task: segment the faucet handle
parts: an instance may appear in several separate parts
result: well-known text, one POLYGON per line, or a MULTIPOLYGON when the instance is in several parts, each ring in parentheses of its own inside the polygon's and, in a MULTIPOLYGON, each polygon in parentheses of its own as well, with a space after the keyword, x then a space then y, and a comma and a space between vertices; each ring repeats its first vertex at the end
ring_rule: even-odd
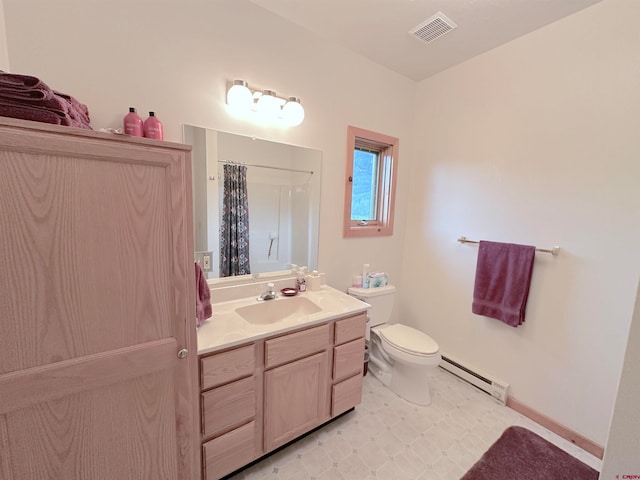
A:
POLYGON ((269 300, 277 298, 277 294, 274 290, 274 283, 269 282, 267 285, 267 290, 260 295, 257 299, 259 300, 257 301, 269 300))

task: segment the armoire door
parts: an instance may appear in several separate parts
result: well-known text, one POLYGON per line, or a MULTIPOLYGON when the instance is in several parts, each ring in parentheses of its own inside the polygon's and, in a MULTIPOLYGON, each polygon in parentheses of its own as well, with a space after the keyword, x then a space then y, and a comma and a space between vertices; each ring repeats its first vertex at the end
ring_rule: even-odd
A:
POLYGON ((198 416, 190 149, 181 145, 0 118, 0 480, 135 480, 194 480, 200 476, 198 416))

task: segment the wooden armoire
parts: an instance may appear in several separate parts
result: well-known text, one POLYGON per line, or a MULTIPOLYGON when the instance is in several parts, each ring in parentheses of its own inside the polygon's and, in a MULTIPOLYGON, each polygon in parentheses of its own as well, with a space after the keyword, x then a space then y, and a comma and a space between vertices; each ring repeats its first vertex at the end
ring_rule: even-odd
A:
POLYGON ((0 480, 194 480, 200 476, 197 367, 190 146, 4 118, 0 118, 0 480))

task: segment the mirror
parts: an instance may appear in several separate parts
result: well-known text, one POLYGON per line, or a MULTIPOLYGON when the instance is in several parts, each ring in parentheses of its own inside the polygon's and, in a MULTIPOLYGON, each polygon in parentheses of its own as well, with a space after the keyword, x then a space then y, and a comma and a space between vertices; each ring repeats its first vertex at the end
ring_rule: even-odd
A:
POLYGON ((249 262, 251 275, 290 269, 291 264, 306 266, 311 270, 317 269, 321 171, 322 155, 320 151, 185 124, 183 128, 184 143, 192 145, 194 229, 194 244, 196 252, 211 252, 211 272, 206 272, 207 278, 220 278, 220 233, 221 211, 223 203, 224 165, 238 164, 246 166, 246 174, 249 220, 249 262))

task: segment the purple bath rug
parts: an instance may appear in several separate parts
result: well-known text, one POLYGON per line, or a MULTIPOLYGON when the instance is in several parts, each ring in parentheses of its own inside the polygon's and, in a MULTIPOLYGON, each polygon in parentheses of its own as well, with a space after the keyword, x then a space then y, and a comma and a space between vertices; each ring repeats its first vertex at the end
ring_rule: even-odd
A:
POLYGON ((501 436, 483 455, 460 480, 545 480, 597 480, 599 475, 597 471, 536 434, 522 427, 513 426, 506 429, 501 436))

